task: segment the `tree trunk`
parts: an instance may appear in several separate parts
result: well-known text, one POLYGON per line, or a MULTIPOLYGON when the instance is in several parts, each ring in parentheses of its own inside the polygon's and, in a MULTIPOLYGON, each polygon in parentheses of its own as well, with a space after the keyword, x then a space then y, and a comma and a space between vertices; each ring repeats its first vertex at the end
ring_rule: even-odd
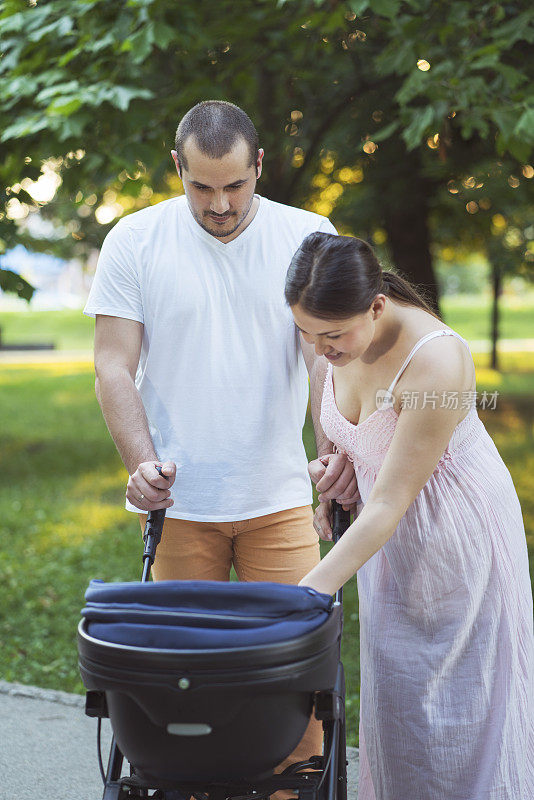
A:
POLYGON ((500 317, 499 301, 502 290, 502 272, 499 263, 494 259, 490 259, 491 267, 492 300, 491 323, 491 360, 490 365, 492 369, 499 371, 498 346, 498 341, 500 333, 499 327, 500 317))
POLYGON ((431 306, 439 313, 439 300, 437 283, 433 267, 430 249, 430 239, 427 220, 428 210, 426 203, 420 203, 413 201, 404 208, 400 205, 386 210, 385 219, 385 225, 392 256, 395 267, 401 272, 412 282, 422 289, 431 306))
POLYGON ((377 189, 382 199, 384 223, 388 238, 388 242, 395 267, 422 290, 432 307, 439 313, 439 293, 430 248, 428 186, 421 174, 420 156, 415 152, 408 153, 402 143, 393 140, 383 147, 377 160, 380 164, 370 179, 378 181, 377 189))

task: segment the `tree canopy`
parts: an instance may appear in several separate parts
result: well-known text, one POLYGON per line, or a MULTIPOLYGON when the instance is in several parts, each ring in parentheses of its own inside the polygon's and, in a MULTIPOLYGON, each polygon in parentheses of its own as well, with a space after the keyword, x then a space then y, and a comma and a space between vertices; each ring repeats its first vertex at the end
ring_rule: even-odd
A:
MULTIPOLYGON (((345 230, 384 244, 393 263, 419 283, 435 287, 430 241, 437 235, 431 214, 444 213, 453 196, 446 187, 474 176, 482 161, 495 178, 508 180, 513 171, 522 198, 534 172, 528 163, 534 143, 533 70, 534 13, 530 3, 413 0, 220 0, 209 7, 192 0, 29 0, 6 0, 0 3, 0 68, 1 156, 0 247, 6 249, 25 236, 36 247, 77 254, 98 246, 116 216, 179 190, 169 156, 178 119, 196 102, 210 98, 228 99, 243 107, 257 124, 266 155, 261 192, 275 200, 314 207, 345 230), (20 229, 20 223, 35 206, 55 221, 58 232, 53 240, 20 229), (53 202, 42 201, 35 186, 46 174, 58 188, 53 202)), ((462 229, 472 223, 475 215, 461 205, 462 229)), ((497 190, 487 215, 499 214, 497 190)), ((10 278, 0 271, 4 289, 10 278)), ((520 258, 531 258, 525 245, 520 258)))

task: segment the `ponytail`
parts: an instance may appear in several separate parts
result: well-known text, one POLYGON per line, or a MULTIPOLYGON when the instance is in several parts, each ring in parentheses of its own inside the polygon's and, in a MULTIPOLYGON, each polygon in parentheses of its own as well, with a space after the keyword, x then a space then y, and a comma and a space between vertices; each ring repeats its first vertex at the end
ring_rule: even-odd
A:
POLYGON ((439 319, 438 315, 432 307, 421 290, 399 275, 390 271, 382 271, 382 287, 381 292, 387 297, 398 302, 421 308, 435 317, 439 319))

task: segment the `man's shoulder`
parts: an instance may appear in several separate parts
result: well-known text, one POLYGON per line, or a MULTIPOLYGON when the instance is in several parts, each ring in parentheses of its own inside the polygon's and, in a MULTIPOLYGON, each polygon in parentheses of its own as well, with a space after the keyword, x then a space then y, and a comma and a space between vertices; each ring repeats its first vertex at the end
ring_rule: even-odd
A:
POLYGON ((265 202, 268 207, 270 214, 276 220, 276 224, 282 224, 286 223, 290 226, 297 226, 302 229, 311 232, 319 229, 334 233, 335 231, 332 224, 328 218, 317 213, 263 198, 261 202, 265 202))

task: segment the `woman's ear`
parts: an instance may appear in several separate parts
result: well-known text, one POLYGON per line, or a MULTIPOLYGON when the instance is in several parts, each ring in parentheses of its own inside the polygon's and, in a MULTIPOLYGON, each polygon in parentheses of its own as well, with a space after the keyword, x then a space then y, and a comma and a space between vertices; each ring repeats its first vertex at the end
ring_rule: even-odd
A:
POLYGON ((373 301, 372 306, 371 304, 372 318, 374 321, 380 318, 383 313, 385 308, 386 298, 385 294, 378 294, 373 301))

